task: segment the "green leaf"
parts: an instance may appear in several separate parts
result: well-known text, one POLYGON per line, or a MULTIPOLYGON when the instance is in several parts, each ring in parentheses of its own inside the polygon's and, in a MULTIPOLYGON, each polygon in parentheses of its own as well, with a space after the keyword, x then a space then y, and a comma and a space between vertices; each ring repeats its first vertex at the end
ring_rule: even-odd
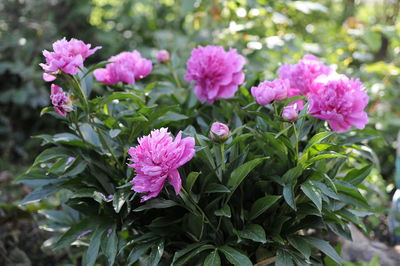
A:
POLYGON ((216 249, 208 255, 205 259, 203 266, 221 266, 221 261, 220 257, 218 253, 218 250, 216 249))
POLYGON ((334 132, 328 131, 324 132, 322 132, 315 135, 309 140, 307 145, 304 149, 304 153, 305 153, 314 145, 320 143, 325 139, 334 134, 334 132))
POLYGON ((98 217, 91 217, 85 219, 74 225, 58 239, 54 247, 54 249, 65 248, 69 246, 72 243, 77 240, 77 236, 78 236, 82 233, 88 230, 92 230, 98 226, 97 221, 98 223, 98 217))
POLYGON ((53 147, 45 150, 36 157, 34 162, 31 168, 35 167, 43 163, 53 159, 61 158, 71 156, 71 155, 70 151, 62 147, 53 147))
POLYGON ((148 201, 143 205, 133 210, 134 212, 138 212, 149 209, 160 209, 167 208, 179 205, 179 204, 171 200, 154 199, 148 201))
POLYGON ((294 266, 293 259, 292 261, 292 256, 287 252, 283 250, 279 249, 278 248, 275 264, 277 266, 294 266))
POLYGON ((173 258, 172 265, 179 259, 191 251, 206 244, 206 242, 200 242, 198 243, 190 244, 186 246, 187 247, 183 249, 176 252, 175 253, 173 258))
POLYGON ((294 235, 292 236, 288 236, 288 240, 292 246, 298 250, 308 261, 311 255, 311 249, 309 245, 303 238, 299 236, 294 235))
POLYGON ((257 158, 242 165, 237 168, 232 172, 227 184, 229 188, 234 188, 238 187, 247 175, 266 158, 257 158))
POLYGON ((148 264, 152 266, 157 266, 161 259, 164 252, 164 241, 160 241, 155 245, 153 245, 152 250, 149 256, 148 260, 148 264))
POLYGON ((227 193, 232 191, 227 188, 227 187, 221 184, 213 183, 210 184, 206 186, 204 193, 227 193))
POLYGON ((282 180, 284 183, 293 182, 302 174, 303 170, 303 169, 300 165, 298 166, 297 166, 288 170, 282 177, 282 180))
POLYGON ((113 207, 116 213, 119 213, 122 207, 126 201, 127 199, 130 195, 131 194, 126 191, 120 190, 117 190, 114 195, 113 200, 113 207))
POLYGON ((142 255, 146 253, 148 249, 149 249, 153 246, 155 242, 153 241, 149 243, 139 244, 135 245, 128 256, 127 261, 127 266, 129 266, 136 262, 142 255))
POLYGON ((89 246, 85 253, 83 257, 83 261, 82 263, 83 265, 92 266, 95 264, 99 251, 100 247, 101 239, 106 229, 104 226, 99 226, 99 228, 93 233, 91 237, 89 246))
POLYGON ((321 212, 322 208, 322 199, 320 194, 318 191, 312 184, 309 183, 305 183, 301 185, 301 189, 308 198, 313 202, 320 212, 321 212))
POLYGON ((229 205, 226 204, 222 209, 218 210, 217 209, 214 213, 215 216, 222 216, 230 218, 231 216, 231 210, 229 206, 229 205))
POLYGON ((251 207, 250 213, 249 215, 249 219, 252 220, 256 218, 267 210, 276 202, 282 197, 280 196, 267 195, 255 201, 251 207))
POLYGON ((286 184, 283 189, 283 194, 284 198, 287 203, 292 209, 297 210, 296 205, 294 199, 294 193, 293 188, 294 190, 294 184, 292 183, 288 183, 290 184, 286 184))
POLYGON ((349 171, 343 179, 345 181, 355 186, 357 186, 362 183, 365 178, 368 177, 368 176, 371 171, 373 167, 373 165, 368 165, 360 169, 356 169, 349 171))
POLYGON ((99 136, 95 131, 89 124, 85 123, 79 126, 81 132, 85 141, 91 144, 96 147, 101 147, 101 144, 99 136))
POLYGON ((110 137, 113 138, 117 137, 120 133, 121 131, 121 129, 111 129, 109 132, 110 137))
POLYGON ((320 160, 326 159, 337 158, 346 158, 346 156, 335 152, 330 152, 322 154, 321 154, 311 158, 305 163, 304 168, 305 168, 320 160))
POLYGON ((334 248, 326 241, 316 238, 307 236, 303 238, 304 240, 316 248, 320 250, 336 262, 340 264, 343 263, 343 262, 342 258, 338 255, 334 248))
POLYGON ((247 225, 243 230, 237 232, 240 237, 242 238, 251 240, 255 242, 266 243, 266 236, 265 231, 262 226, 261 226, 257 224, 249 224, 251 225, 247 225))
POLYGON ((200 172, 191 172, 187 177, 186 182, 186 186, 188 191, 191 191, 193 186, 197 179, 200 174, 200 172))
POLYGON ((135 94, 134 93, 126 92, 115 92, 113 93, 107 97, 102 100, 101 104, 106 104, 114 100, 119 100, 126 101, 130 100, 139 107, 143 107, 144 105, 144 103, 142 99, 135 94))
POLYGON ((40 187, 36 189, 25 197, 25 198, 19 203, 23 205, 35 202, 47 197, 55 193, 59 190, 60 190, 60 185, 58 184, 51 184, 40 187))
POLYGON ((252 262, 250 260, 247 256, 235 249, 229 246, 225 245, 221 247, 220 246, 219 250, 224 253, 225 256, 227 260, 231 263, 236 266, 253 266, 252 262))
POLYGON ((111 229, 112 231, 106 235, 104 237, 106 241, 106 246, 104 251, 103 251, 105 256, 107 257, 108 263, 108 264, 112 266, 114 264, 117 253, 118 245, 118 237, 116 231, 116 226, 114 225, 111 229))
POLYGON ((173 261, 172 266, 179 266, 192 265, 187 262, 189 261, 197 255, 206 250, 216 248, 213 246, 208 244, 206 245, 204 245, 204 244, 200 246, 191 251, 187 252, 185 256, 175 260, 175 255, 173 261))

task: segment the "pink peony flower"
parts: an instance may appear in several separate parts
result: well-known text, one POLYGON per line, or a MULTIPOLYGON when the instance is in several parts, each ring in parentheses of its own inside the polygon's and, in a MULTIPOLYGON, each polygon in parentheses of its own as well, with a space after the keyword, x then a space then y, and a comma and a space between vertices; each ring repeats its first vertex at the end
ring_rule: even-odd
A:
POLYGON ((181 179, 178 170, 179 167, 191 160, 195 153, 194 147, 196 143, 192 137, 181 138, 183 132, 179 132, 174 141, 166 128, 160 128, 152 131, 150 135, 138 139, 139 145, 135 147, 131 147, 128 152, 131 157, 132 164, 128 165, 136 170, 136 176, 131 182, 133 185, 132 189, 139 193, 150 193, 146 196, 142 197, 141 202, 145 201, 158 195, 163 187, 166 178, 174 188, 177 195, 181 189, 181 179))
POLYGON ((99 49, 102 49, 99 46, 92 49, 90 49, 91 45, 83 42, 79 40, 73 38, 69 41, 64 38, 53 43, 53 52, 50 52, 44 49, 43 54, 46 59, 46 64, 39 64, 45 72, 43 75, 43 79, 48 82, 52 81, 56 79, 55 75, 60 71, 68 74, 73 75, 79 72, 79 68, 83 67, 83 63, 86 58, 94 53, 99 49))
POLYGON ((202 103, 207 102, 212 103, 219 98, 229 98, 233 97, 238 88, 238 86, 244 82, 245 75, 242 70, 245 62, 244 57, 238 54, 235 49, 231 49, 227 52, 224 51, 223 47, 215 46, 208 46, 204 47, 200 46, 197 48, 192 50, 191 56, 187 62, 187 72, 184 78, 189 82, 195 82, 195 93, 202 103))
POLYGON ((297 119, 299 112, 303 109, 304 105, 303 100, 299 99, 289 104, 283 108, 282 115, 283 119, 290 121, 294 121, 297 119))
POLYGON ((95 78, 99 81, 106 84, 115 84, 119 82, 124 82, 128 84, 132 84, 135 83, 135 80, 141 79, 148 75, 152 70, 152 65, 151 61, 141 57, 140 52, 136 51, 131 52, 123 52, 115 56, 113 56, 107 61, 111 62, 104 68, 96 69, 94 73, 95 78))
POLYGON ((211 138, 215 141, 221 141, 223 142, 228 139, 229 135, 230 135, 230 131, 228 126, 222 123, 218 122, 214 122, 211 127, 210 134, 211 138))
POLYGON ((52 83, 51 88, 51 93, 50 98, 54 107, 54 110, 59 114, 64 117, 68 114, 67 113, 72 111, 73 109, 71 100, 67 93, 63 92, 62 88, 52 83))
POLYGON ((170 60, 170 55, 168 51, 166 50, 159 50, 156 55, 156 60, 161 63, 165 62, 170 60))
POLYGON ((265 81, 261 83, 256 87, 252 87, 251 89, 251 93, 252 95, 255 99, 258 104, 263 105, 267 105, 274 101, 279 101, 284 99, 287 98, 288 91, 290 87, 288 86, 290 85, 289 80, 283 79, 279 79, 279 78, 272 81, 265 81))
POLYGON ((282 65, 278 70, 280 78, 287 79, 290 81, 290 88, 287 96, 291 97, 301 95, 307 95, 313 82, 319 75, 323 74, 327 75, 334 72, 331 68, 325 65, 316 57, 308 54, 303 56, 303 57, 298 63, 294 65, 286 64, 282 65))
POLYGON ((358 80, 354 79, 350 79, 343 75, 335 75, 334 78, 327 76, 325 80, 321 76, 317 81, 313 83, 309 93, 308 98, 310 104, 309 113, 313 116, 323 120, 327 120, 331 128, 335 131, 343 132, 354 126, 359 129, 363 129, 368 122, 368 116, 364 109, 368 103, 368 97, 365 91, 361 90, 364 85, 358 80))

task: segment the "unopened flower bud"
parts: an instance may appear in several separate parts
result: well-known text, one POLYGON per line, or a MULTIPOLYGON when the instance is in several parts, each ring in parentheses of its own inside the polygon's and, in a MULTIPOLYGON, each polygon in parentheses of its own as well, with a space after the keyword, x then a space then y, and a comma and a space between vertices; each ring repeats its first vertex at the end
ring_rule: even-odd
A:
POLYGON ((283 119, 290 121, 295 121, 297 118, 299 113, 303 107, 304 105, 302 100, 297 100, 284 107, 282 114, 283 119))
POLYGON ((226 125, 222 123, 216 122, 214 122, 211 127, 210 133, 211 139, 218 142, 222 142, 226 141, 229 137, 230 133, 229 127, 226 125))
POLYGON ((168 51, 166 50, 159 50, 156 55, 156 59, 159 63, 163 63, 170 60, 170 55, 168 51))

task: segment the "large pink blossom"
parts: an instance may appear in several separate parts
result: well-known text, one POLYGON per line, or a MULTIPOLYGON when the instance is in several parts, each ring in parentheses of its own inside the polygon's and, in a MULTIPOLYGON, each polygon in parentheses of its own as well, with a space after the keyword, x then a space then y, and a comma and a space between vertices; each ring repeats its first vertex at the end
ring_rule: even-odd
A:
POLYGON ((307 95, 310 89, 311 85, 316 78, 322 74, 327 75, 333 72, 333 69, 325 65, 316 57, 312 55, 306 54, 298 63, 293 65, 289 64, 285 64, 280 67, 278 71, 280 78, 287 79, 290 81, 290 89, 288 93, 289 97, 301 95, 307 95))
POLYGON ((187 63, 187 72, 184 78, 189 82, 195 82, 195 93, 202 103, 207 102, 212 103, 219 98, 229 98, 233 97, 238 88, 238 86, 244 82, 245 75, 242 70, 245 63, 244 57, 238 54, 235 49, 231 49, 227 52, 225 52, 224 48, 219 46, 208 46, 204 47, 200 46, 197 48, 192 50, 190 58, 187 63))
POLYGON ((178 170, 179 167, 191 160, 195 153, 194 147, 195 143, 194 138, 190 137, 182 138, 182 132, 179 132, 174 141, 166 128, 160 128, 152 131, 150 135, 138 139, 139 145, 135 147, 131 147, 128 152, 131 157, 132 164, 128 164, 136 170, 136 176, 131 182, 133 185, 133 190, 139 193, 150 193, 142 198, 142 202, 155 197, 160 193, 166 179, 174 188, 177 195, 181 189, 181 179, 178 170))
POLYGON ((256 87, 252 87, 251 89, 251 93, 254 98, 258 104, 263 105, 267 105, 274 101, 280 101, 286 98, 287 98, 288 94, 289 87, 290 85, 289 80, 285 79, 279 79, 279 78, 272 81, 265 81, 261 83, 256 87))
POLYGON ((51 88, 51 93, 50 98, 54 107, 54 110, 59 114, 64 117, 68 114, 67 113, 72 111, 73 109, 72 102, 69 96, 65 92, 64 93, 62 88, 52 83, 51 88))
POLYGON ((320 76, 312 85, 308 95, 309 105, 309 113, 313 116, 323 120, 327 120, 331 128, 335 131, 343 132, 354 126, 359 129, 363 129, 368 122, 368 116, 364 109, 368 103, 368 97, 365 91, 362 90, 363 84, 357 79, 350 79, 343 75, 335 75, 331 76, 320 76))
POLYGON ((147 76, 152 70, 152 63, 150 60, 143 58, 139 52, 135 50, 131 52, 123 52, 115 56, 113 56, 107 61, 111 62, 104 68, 96 69, 94 73, 95 78, 99 81, 106 84, 115 84, 119 82, 123 82, 129 84, 133 84, 137 80, 141 79, 147 76))
POLYGON ((82 41, 72 38, 69 42, 64 38, 53 43, 53 52, 50 52, 44 49, 43 54, 46 59, 46 63, 40 64, 44 71, 43 77, 45 81, 52 81, 56 78, 55 75, 60 71, 69 74, 73 75, 79 72, 79 68, 83 68, 83 63, 86 58, 94 53, 99 49, 102 48, 98 46, 90 50, 91 44, 86 44, 82 41))

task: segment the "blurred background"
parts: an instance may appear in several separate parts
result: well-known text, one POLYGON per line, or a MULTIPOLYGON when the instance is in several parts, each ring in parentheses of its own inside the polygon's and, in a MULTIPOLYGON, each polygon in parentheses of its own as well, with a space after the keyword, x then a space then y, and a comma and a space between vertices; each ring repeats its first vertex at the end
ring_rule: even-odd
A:
MULTIPOLYGON (((192 48, 198 45, 212 44, 235 48, 251 62, 246 65, 248 78, 254 74, 267 79, 274 78, 281 62, 296 63, 305 53, 312 53, 348 76, 360 78, 364 83, 370 97, 368 110, 370 121, 366 133, 371 135, 370 147, 374 152, 375 167, 364 183, 364 192, 369 200, 373 214, 366 218, 367 234, 370 239, 392 247, 394 242, 388 230, 388 217, 392 196, 396 188, 394 180, 396 152, 396 139, 400 126, 400 25, 399 20, 400 0, 331 0, 309 1, 274 0, 155 0, 1 0, 0 5, 0 265, 57 265, 76 264, 80 255, 79 250, 61 250, 53 253, 48 247, 52 233, 40 229, 46 221, 43 214, 49 215, 49 210, 58 208, 59 202, 55 197, 45 202, 24 206, 17 204, 30 189, 13 183, 13 179, 25 170, 41 150, 40 143, 30 136, 58 131, 63 126, 48 115, 45 119, 40 119, 40 110, 49 104, 49 85, 42 80, 42 71, 38 64, 44 61, 41 50, 50 49, 53 42, 63 37, 80 39, 95 46, 100 45, 104 48, 87 59, 86 65, 104 60, 122 51, 138 49, 144 57, 153 59, 156 49, 168 49, 172 54, 173 64, 183 65, 192 48)), ((183 66, 180 75, 184 74, 183 66)))

